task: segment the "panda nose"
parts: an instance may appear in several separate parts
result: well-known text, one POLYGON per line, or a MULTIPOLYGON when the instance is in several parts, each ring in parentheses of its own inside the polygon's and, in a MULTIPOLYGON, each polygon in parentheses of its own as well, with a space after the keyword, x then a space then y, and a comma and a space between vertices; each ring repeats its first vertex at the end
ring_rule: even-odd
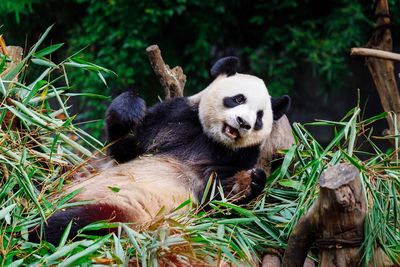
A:
POLYGON ((240 128, 243 128, 247 130, 250 130, 251 128, 250 124, 245 120, 239 116, 237 118, 238 125, 239 123, 240 128))

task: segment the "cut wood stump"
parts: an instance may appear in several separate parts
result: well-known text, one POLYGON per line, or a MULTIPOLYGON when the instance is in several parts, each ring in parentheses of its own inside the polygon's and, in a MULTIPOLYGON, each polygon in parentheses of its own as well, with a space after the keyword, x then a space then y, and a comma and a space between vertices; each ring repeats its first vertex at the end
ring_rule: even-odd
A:
POLYGON ((266 254, 263 258, 263 260, 261 266, 262 267, 280 267, 281 265, 281 260, 279 256, 278 255, 270 254, 266 254))
MULTIPOLYGON (((316 246, 319 250, 320 267, 352 267, 363 266, 361 261, 363 252, 360 248, 364 238, 364 222, 367 211, 366 199, 358 170, 353 166, 346 163, 343 163, 330 167, 321 175, 319 183, 320 187, 320 194, 318 199, 310 209, 307 214, 300 218, 298 223, 289 237, 287 248, 284 254, 282 267, 302 267, 306 258, 308 251, 312 245, 316 246)), ((376 248, 374 261, 376 267, 394 267, 399 265, 390 261, 380 248, 376 248)))
POLYGON ((355 167, 348 164, 339 164, 329 168, 322 174, 319 182, 320 186, 320 194, 318 199, 306 215, 301 218, 290 236, 283 260, 283 266, 289 267, 303 266, 305 260, 310 247, 314 243, 320 250, 320 266, 325 267, 341 267, 360 266, 361 256, 359 247, 362 243, 364 234, 363 225, 367 210, 365 198, 358 171, 355 167))

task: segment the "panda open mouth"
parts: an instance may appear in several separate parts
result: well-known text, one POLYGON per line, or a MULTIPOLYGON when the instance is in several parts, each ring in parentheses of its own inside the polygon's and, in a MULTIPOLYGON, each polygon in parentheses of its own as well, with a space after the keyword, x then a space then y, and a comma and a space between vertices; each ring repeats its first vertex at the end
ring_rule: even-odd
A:
POLYGON ((235 128, 225 123, 224 124, 222 131, 225 135, 231 139, 235 140, 240 137, 239 131, 235 128))

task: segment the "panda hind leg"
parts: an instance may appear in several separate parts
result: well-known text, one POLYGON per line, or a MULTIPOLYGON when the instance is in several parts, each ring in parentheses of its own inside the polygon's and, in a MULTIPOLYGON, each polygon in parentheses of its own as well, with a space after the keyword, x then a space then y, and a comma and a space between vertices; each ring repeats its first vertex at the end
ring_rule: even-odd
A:
POLYGON ((110 144, 108 150, 108 154, 120 163, 126 162, 138 156, 138 142, 136 137, 138 126, 139 128, 146 114, 146 105, 144 100, 136 95, 135 91, 128 91, 121 94, 112 101, 106 112, 106 122, 107 140, 110 144))
MULTIPOLYGON (((107 220, 111 222, 127 222, 128 220, 121 209, 112 205, 104 204, 88 204, 90 205, 85 205, 73 207, 63 210, 58 211, 48 218, 43 229, 43 239, 56 246, 58 245, 64 232, 71 221, 73 222, 68 237, 69 240, 75 237, 82 228, 94 222, 99 221, 107 220)), ((29 240, 36 243, 40 242, 40 229, 38 227, 30 231, 29 236, 29 240)), ((104 235, 116 231, 116 229, 110 228, 108 229, 101 229, 84 233, 96 235, 104 235)))

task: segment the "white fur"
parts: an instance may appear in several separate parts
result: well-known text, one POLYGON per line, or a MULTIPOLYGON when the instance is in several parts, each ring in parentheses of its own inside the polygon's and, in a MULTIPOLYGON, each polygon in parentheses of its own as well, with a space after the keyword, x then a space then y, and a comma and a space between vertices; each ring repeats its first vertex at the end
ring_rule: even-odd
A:
POLYGON ((196 181, 195 174, 182 163, 170 157, 154 156, 143 156, 135 160, 106 169, 84 181, 73 185, 65 190, 65 193, 70 193, 75 190, 80 189, 82 190, 74 197, 74 201, 93 201, 100 204, 103 203, 110 205, 114 205, 125 211, 124 214, 131 218, 128 219, 139 226, 151 221, 162 209, 164 213, 169 213, 175 208, 191 196, 192 181, 196 181))
MULTIPOLYGON (((202 177, 197 177, 193 170, 189 169, 189 165, 169 157, 149 155, 141 157, 126 163, 104 169, 99 173, 66 189, 64 193, 69 193, 77 189, 82 190, 74 197, 74 201, 83 201, 88 200, 97 203, 104 203, 117 206, 124 211, 125 215, 130 216, 129 220, 140 226, 150 221, 158 214, 161 209, 168 213, 191 196, 198 194, 194 190, 199 188, 199 183, 202 177), (113 187, 120 191, 115 192, 113 187)), ((213 139, 233 149, 261 144, 267 139, 271 131, 273 121, 270 97, 263 81, 255 76, 239 74, 230 77, 220 76, 201 92, 188 99, 195 105, 199 105, 199 116, 204 132, 213 139), (241 138, 235 141, 227 137, 222 131, 224 122, 238 129, 240 128, 236 120, 238 115, 251 124, 251 130, 239 129, 241 138), (226 108, 223 104, 223 98, 238 94, 243 94, 247 99, 246 103, 232 108, 226 108), (259 109, 264 111, 262 130, 253 129, 259 109)), ((235 187, 234 190, 240 190, 235 187)))
POLYGON ((255 76, 243 74, 237 74, 227 77, 224 75, 218 77, 205 89, 201 92, 189 98, 193 104, 199 104, 199 117, 203 127, 204 132, 211 138, 233 149, 247 147, 263 143, 271 133, 273 121, 273 117, 270 96, 266 87, 263 81, 255 76), (223 98, 237 95, 242 93, 247 99, 246 103, 232 108, 228 108, 223 105, 223 98), (223 132, 224 122, 238 129, 240 134, 240 139, 234 140, 226 136, 223 132), (263 123, 262 129, 254 131, 254 127, 259 109, 264 111, 264 115, 262 119, 263 123), (239 127, 236 118, 239 116, 251 124, 251 129, 247 130, 239 127))

